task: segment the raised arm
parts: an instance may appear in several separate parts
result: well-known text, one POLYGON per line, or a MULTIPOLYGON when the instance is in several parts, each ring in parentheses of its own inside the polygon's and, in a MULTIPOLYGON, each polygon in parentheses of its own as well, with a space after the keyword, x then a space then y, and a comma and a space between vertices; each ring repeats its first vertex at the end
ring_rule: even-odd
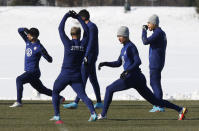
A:
POLYGON ((153 43, 158 37, 159 33, 158 32, 154 32, 151 36, 147 38, 147 32, 144 28, 142 31, 142 40, 144 45, 147 45, 153 43))
POLYGON ((131 58, 130 59, 134 60, 133 61, 133 63, 129 66, 127 67, 126 71, 131 72, 133 71, 141 65, 141 61, 139 55, 139 54, 136 47, 134 48, 130 47, 132 48, 128 48, 127 51, 127 56, 131 58))
POLYGON ((18 32, 25 42, 28 40, 27 35, 28 29, 26 28, 18 28, 18 32))
POLYGON ((88 27, 79 15, 77 15, 77 19, 80 23, 84 30, 84 33, 82 41, 82 46, 86 47, 85 46, 87 45, 89 37, 89 31, 88 27))
POLYGON ((66 13, 62 19, 58 29, 59 31, 60 37, 62 41, 63 44, 65 45, 69 43, 70 41, 70 40, 66 34, 64 28, 65 30, 65 23, 68 18, 69 16, 70 18, 70 14, 68 13, 66 13))

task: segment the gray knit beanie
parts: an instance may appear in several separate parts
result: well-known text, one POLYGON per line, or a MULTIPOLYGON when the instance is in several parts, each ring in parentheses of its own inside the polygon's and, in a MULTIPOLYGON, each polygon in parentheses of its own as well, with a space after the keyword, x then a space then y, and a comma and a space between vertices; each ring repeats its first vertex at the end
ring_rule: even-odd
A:
POLYGON ((117 36, 129 37, 129 31, 128 27, 124 26, 122 26, 118 29, 117 36))
POLYGON ((158 16, 154 14, 154 16, 153 14, 150 18, 149 16, 148 23, 151 23, 155 25, 159 26, 159 17, 158 16))

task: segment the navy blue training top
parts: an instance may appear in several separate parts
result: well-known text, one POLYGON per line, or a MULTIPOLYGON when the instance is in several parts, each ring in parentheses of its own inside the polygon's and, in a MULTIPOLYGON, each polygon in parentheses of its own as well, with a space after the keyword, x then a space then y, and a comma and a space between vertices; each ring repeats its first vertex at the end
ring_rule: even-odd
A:
MULTIPOLYGON (((87 25, 89 29, 89 38, 86 51, 85 56, 89 58, 90 59, 94 59, 96 60, 98 56, 99 51, 98 38, 98 29, 96 25, 97 24, 92 23, 94 22, 89 21, 87 24, 87 25), (89 56, 91 57, 88 57, 89 56)), ((90 61, 89 59, 88 61, 90 61)))
POLYGON ((62 73, 64 73, 68 75, 70 75, 70 77, 81 77, 81 67, 83 60, 83 56, 84 58, 85 51, 84 51, 87 45, 88 41, 89 34, 87 25, 85 23, 81 18, 82 17, 78 16, 77 19, 80 23, 82 26, 84 30, 84 35, 82 41, 75 39, 70 40, 66 34, 64 30, 65 28, 65 24, 66 20, 71 16, 67 13, 63 18, 59 26, 59 31, 60 37, 64 46, 64 57, 62 67, 62 73))
POLYGON ((138 51, 135 45, 130 41, 126 43, 125 43, 121 51, 121 53, 117 61, 112 62, 108 62, 107 61, 106 66, 114 67, 118 67, 122 65, 123 64, 124 71, 127 71, 132 74, 135 73, 136 73, 141 71, 139 67, 141 64, 141 62, 138 51))
POLYGON ((27 35, 24 31, 24 28, 19 28, 18 31, 21 36, 25 42, 26 43, 25 58, 25 69, 23 70, 28 71, 40 71, 39 66, 39 62, 42 55, 47 61, 51 63, 52 61, 52 57, 48 54, 46 50, 40 42, 38 39, 35 43, 32 43, 28 40, 27 35))
POLYGON ((159 27, 154 30, 152 35, 151 36, 147 38, 147 31, 144 29, 143 28, 142 35, 142 40, 144 45, 148 45, 148 44, 150 45, 149 52, 149 65, 150 69, 158 69, 162 70, 164 66, 165 62, 166 49, 167 45, 167 40, 165 32, 159 27))

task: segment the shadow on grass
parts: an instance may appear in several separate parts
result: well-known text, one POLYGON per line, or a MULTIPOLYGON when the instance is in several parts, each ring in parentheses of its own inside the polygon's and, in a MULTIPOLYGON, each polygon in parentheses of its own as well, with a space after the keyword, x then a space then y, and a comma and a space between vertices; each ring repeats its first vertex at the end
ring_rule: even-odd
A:
MULTIPOLYGON (((139 121, 137 120, 142 121, 146 121, 159 120, 170 120, 175 121, 178 119, 172 119, 174 118, 168 119, 166 119, 162 118, 164 119, 154 118, 155 119, 147 118, 132 118, 124 119, 126 118, 122 119, 108 119, 106 120, 115 121, 139 121)), ((195 120, 199 120, 199 118, 187 118, 184 120, 190 120, 194 121, 195 120)))

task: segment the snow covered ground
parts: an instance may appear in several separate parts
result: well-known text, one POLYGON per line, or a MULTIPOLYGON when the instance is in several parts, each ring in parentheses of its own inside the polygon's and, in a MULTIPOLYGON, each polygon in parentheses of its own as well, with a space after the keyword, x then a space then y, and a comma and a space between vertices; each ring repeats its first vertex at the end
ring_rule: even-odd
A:
MULTIPOLYGON (((199 19, 194 8, 166 7, 133 7, 131 13, 124 14, 123 7, 87 7, 91 14, 91 20, 96 23, 99 29, 99 47, 100 51, 97 63, 104 61, 112 61, 117 59, 122 45, 117 41, 116 33, 118 28, 123 25, 128 26, 130 30, 130 38, 138 48, 142 62, 141 68, 147 79, 149 84, 148 55, 148 46, 143 46, 141 39, 141 28, 143 24, 146 24, 148 17, 153 14, 159 15, 160 19, 160 25, 167 35, 168 43, 165 68, 162 73, 162 85, 165 99, 172 99, 199 100, 199 38, 199 19)), ((40 40, 54 58, 54 62, 51 64, 47 62, 42 58, 40 64, 42 74, 41 79, 48 88, 53 88, 53 84, 60 71, 63 57, 63 46, 60 40, 58 32, 58 25, 64 14, 70 9, 78 11, 83 8, 75 8, 31 7, 0 7, 0 99, 16 99, 16 89, 15 80, 17 76, 23 73, 25 44, 18 34, 17 29, 19 27, 36 27, 40 29, 40 40)), ((101 90, 102 97, 103 99, 106 87, 119 77, 119 75, 122 71, 122 68, 112 68, 104 67, 101 71, 97 71, 101 90)), ((134 89, 130 89, 130 90, 117 93, 113 96, 115 100, 143 100, 134 89)), ((33 90, 28 84, 24 86, 24 99, 36 99, 33 92, 33 90)), ((62 93, 66 98, 71 100, 75 98, 75 94, 71 88, 67 87, 62 93)), ((96 99, 89 81, 86 90, 89 97, 94 100, 96 99)), ((80 25, 74 20, 70 19, 67 23, 66 30, 69 34, 70 27, 74 25, 80 25)), ((44 96, 42 94, 41 99, 51 99, 50 97, 44 96)))

